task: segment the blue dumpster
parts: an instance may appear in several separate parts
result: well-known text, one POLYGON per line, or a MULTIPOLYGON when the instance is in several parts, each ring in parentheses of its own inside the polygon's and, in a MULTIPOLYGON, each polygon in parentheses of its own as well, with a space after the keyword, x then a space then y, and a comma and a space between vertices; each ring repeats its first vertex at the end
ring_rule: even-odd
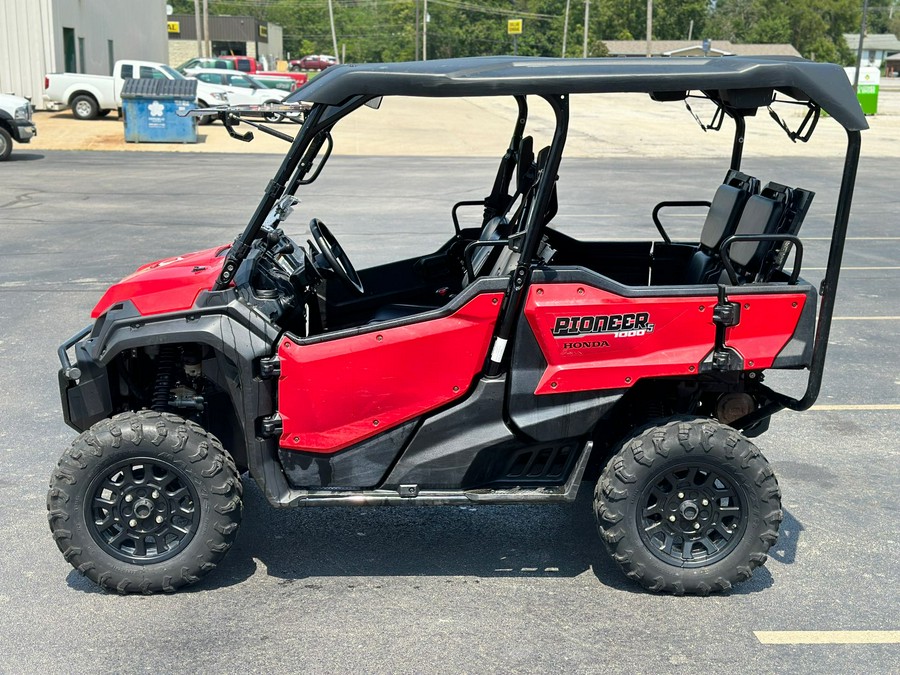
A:
POLYGON ((123 109, 125 121, 125 141, 133 142, 197 143, 197 118, 179 116, 179 114, 196 107, 196 95, 197 81, 192 79, 176 80, 143 78, 126 80, 122 89, 123 109))

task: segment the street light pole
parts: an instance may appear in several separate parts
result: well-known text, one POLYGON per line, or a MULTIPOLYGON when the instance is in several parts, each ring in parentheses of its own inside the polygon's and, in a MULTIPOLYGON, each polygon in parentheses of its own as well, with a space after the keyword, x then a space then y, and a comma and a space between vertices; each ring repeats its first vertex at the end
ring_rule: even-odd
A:
POLYGON ((336 37, 333 9, 333 4, 332 0, 328 0, 328 4, 330 23, 331 30, 333 43, 333 52, 336 59, 339 55, 336 37))
POLYGON ((427 52, 427 36, 428 14, 428 0, 424 0, 423 5, 423 37, 422 50, 423 60, 427 61, 428 57, 427 52))
POLYGON ((569 21, 570 4, 571 0, 566 0, 565 13, 565 19, 563 36, 562 45, 562 58, 566 57, 567 36, 569 21))

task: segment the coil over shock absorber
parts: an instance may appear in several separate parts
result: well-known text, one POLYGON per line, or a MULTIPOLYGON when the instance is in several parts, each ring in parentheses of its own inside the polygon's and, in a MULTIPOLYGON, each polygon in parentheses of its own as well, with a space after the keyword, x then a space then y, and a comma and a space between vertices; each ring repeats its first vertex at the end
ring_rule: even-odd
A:
POLYGON ((169 403, 174 380, 177 357, 177 347, 170 345, 165 345, 160 347, 157 363, 157 373, 153 391, 152 406, 153 411, 164 412, 169 408, 169 403))

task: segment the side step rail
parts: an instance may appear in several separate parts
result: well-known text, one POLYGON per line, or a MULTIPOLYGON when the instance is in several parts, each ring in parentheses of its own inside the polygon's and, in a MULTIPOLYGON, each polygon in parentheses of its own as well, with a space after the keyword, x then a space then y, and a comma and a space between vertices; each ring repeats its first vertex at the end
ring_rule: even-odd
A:
POLYGON ((410 506, 470 505, 474 503, 487 504, 505 504, 574 502, 593 447, 592 441, 587 441, 566 483, 559 486, 544 486, 532 488, 509 487, 496 489, 456 490, 419 490, 416 485, 402 485, 396 490, 381 489, 358 491, 312 490, 292 490, 279 506, 283 507, 320 506, 382 506, 397 505, 410 506))

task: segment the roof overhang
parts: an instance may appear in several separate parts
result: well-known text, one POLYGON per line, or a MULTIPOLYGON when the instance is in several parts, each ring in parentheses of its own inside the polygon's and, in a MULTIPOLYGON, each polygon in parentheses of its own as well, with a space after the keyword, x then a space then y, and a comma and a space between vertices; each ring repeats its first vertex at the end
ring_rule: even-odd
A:
POLYGON ((289 96, 287 100, 340 105, 355 97, 373 98, 381 96, 458 97, 473 96, 540 95, 547 96, 586 93, 636 92, 653 93, 700 91, 711 93, 721 100, 740 99, 729 92, 772 89, 799 100, 812 100, 849 131, 869 128, 856 97, 842 68, 833 64, 818 63, 792 57, 628 58, 562 59, 500 56, 377 64, 356 64, 333 66, 289 96))

